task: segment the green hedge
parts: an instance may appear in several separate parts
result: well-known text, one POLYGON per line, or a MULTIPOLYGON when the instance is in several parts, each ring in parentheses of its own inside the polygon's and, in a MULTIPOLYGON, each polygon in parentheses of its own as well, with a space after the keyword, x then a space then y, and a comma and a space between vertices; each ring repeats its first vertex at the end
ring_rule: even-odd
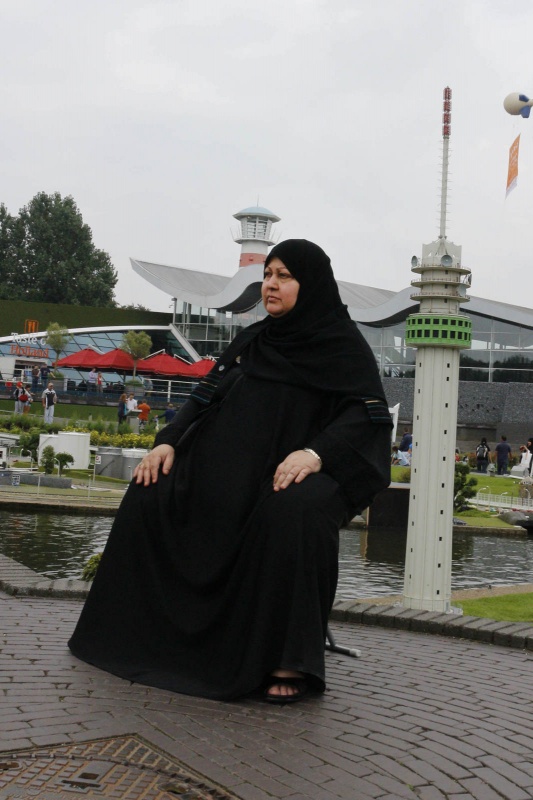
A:
POLYGON ((58 304, 0 300, 0 336, 8 336, 14 332, 21 334, 25 332, 25 324, 27 320, 36 320, 38 331, 45 331, 50 322, 57 322, 69 328, 115 326, 126 325, 168 325, 171 321, 172 315, 168 313, 112 308, 107 308, 58 304))

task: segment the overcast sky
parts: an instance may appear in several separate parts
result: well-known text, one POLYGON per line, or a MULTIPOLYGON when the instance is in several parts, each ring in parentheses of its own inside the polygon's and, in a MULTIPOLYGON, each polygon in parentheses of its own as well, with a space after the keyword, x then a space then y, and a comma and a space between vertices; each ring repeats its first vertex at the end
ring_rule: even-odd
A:
POLYGON ((2 121, 0 199, 14 215, 39 191, 72 195, 93 233, 95 245, 109 253, 120 277, 115 294, 119 303, 140 303, 156 310, 167 310, 171 299, 133 274, 128 257, 228 275, 236 271, 241 247, 233 242, 234 213, 258 202, 283 218, 274 228, 280 238, 309 238, 329 253, 338 279, 399 291, 411 282, 410 260, 439 233, 442 90, 449 85, 453 92, 448 238, 463 247, 463 263, 472 269, 472 294, 519 305, 533 305, 533 121, 511 116, 503 110, 503 99, 513 91, 533 96, 532 44, 533 3, 529 0, 236 0, 0 0, 2 121), (509 146, 521 132, 518 187, 505 199, 509 146))

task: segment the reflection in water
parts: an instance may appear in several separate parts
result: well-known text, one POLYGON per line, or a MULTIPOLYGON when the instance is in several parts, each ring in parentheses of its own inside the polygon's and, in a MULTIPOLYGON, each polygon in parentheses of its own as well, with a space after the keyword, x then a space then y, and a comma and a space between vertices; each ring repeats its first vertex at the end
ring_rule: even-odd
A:
MULTIPOLYGON (((368 530, 341 530, 339 583, 337 591, 337 599, 347 599, 403 593, 403 577, 406 541, 406 533, 400 529, 372 529, 368 530)), ((533 537, 513 536, 497 536, 475 535, 462 531, 454 534, 452 549, 452 590, 483 586, 533 582, 533 537)))
MULTIPOLYGON (((42 512, 32 513, 0 510, 0 552, 50 578, 69 577, 79 578, 88 558, 103 549, 113 520, 109 517, 81 516, 42 512)), ((402 593, 406 534, 398 529, 341 530, 339 584, 337 594, 339 600, 402 593)), ((509 536, 504 537, 475 535, 463 531, 454 534, 452 554, 452 589, 470 587, 529 582, 533 581, 533 537, 509 536)))
POLYGON ((80 577, 82 569, 89 557, 103 549, 112 523, 112 517, 87 516, 41 512, 0 511, 0 552, 9 557, 50 578, 80 577))

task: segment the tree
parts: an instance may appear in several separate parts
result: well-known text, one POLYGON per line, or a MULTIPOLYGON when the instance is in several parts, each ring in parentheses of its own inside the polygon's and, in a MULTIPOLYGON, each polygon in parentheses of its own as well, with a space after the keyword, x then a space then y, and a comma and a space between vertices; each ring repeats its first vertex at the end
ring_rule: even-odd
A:
POLYGON ((46 338, 47 344, 56 354, 54 365, 55 367, 62 351, 66 348, 67 344, 71 341, 72 337, 67 328, 63 327, 58 323, 49 323, 46 333, 46 338))
POLYGON ((117 281, 117 274, 112 265, 108 254, 94 246, 90 229, 83 219, 72 197, 62 198, 59 193, 48 195, 42 191, 20 210, 18 217, 11 217, 3 204, 0 209, 0 298, 32 301, 100 306, 114 306, 113 291, 117 281))
POLYGON ((134 361, 133 379, 135 379, 137 363, 139 359, 144 358, 149 355, 152 344, 151 338, 146 332, 142 331, 141 332, 130 330, 123 337, 120 348, 131 355, 134 361))
POLYGON ((18 219, 9 214, 5 205, 0 203, 0 299, 17 299, 22 288, 19 272, 19 256, 22 229, 18 219))
POLYGON ((150 309, 145 306, 141 304, 135 304, 131 303, 129 304, 122 304, 118 306, 119 308, 123 310, 140 311, 150 311, 150 309))
POLYGON ((55 449, 50 445, 46 445, 43 449, 41 454, 40 463, 45 473, 46 474, 50 475, 53 473, 55 460, 55 449))
POLYGON ((60 452, 55 455, 55 459, 58 463, 58 473, 60 477, 64 468, 68 465, 74 463, 74 457, 69 453, 64 452, 60 452))
POLYGON ((459 462, 455 464, 454 487, 454 500, 453 502, 454 510, 458 512, 469 508, 469 499, 476 495, 477 478, 469 477, 470 469, 467 464, 459 462))
POLYGON ((33 461, 37 461, 38 455, 38 449, 40 438, 40 433, 39 429, 32 429, 31 431, 22 433, 20 434, 19 443, 21 447, 21 456, 23 451, 30 451, 33 461))

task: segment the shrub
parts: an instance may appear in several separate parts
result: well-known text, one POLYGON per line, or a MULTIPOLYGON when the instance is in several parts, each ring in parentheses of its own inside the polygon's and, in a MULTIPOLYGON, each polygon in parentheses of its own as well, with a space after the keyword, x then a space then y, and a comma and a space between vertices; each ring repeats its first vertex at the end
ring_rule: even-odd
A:
POLYGON ((106 422, 100 419, 94 422, 90 421, 85 421, 75 424, 71 419, 66 427, 58 423, 47 424, 23 415, 13 416, 1 421, 0 429, 21 435, 20 442, 22 448, 32 450, 35 461, 37 457, 37 450, 39 443, 39 434, 44 432, 57 433, 61 431, 80 432, 89 432, 91 446, 109 446, 131 448, 153 449, 154 444, 155 432, 152 424, 140 434, 133 433, 128 424, 121 426, 121 433, 116 432, 116 422, 106 422))
POLYGON ((154 436, 150 434, 134 434, 129 428, 127 433, 100 433, 97 431, 91 431, 90 436, 90 442, 92 446, 106 447, 110 446, 114 447, 152 449, 154 444, 154 436))
POLYGON ((107 423, 100 416, 97 420, 87 423, 88 430, 95 430, 101 433, 105 432, 107 428, 107 423))
POLYGON ((411 467, 406 467, 397 473, 396 477, 396 481, 400 483, 410 483, 411 479, 411 467))
POLYGON ((35 423, 34 422, 29 415, 12 415, 10 419, 4 421, 4 427, 8 430, 12 430, 15 428, 26 431, 30 429, 35 423))
POLYGON ((40 463, 45 473, 46 474, 50 475, 53 473, 55 462, 55 450, 51 445, 47 445, 47 446, 43 448, 41 455, 40 463))
POLYGON ((31 429, 33 430, 21 433, 19 443, 22 450, 31 452, 33 461, 37 461, 38 450, 40 433, 38 429, 31 429))
POLYGON ((84 567, 81 578, 84 581, 89 581, 93 580, 95 576, 102 557, 102 553, 98 553, 90 557, 84 567))
POLYGON ((470 477, 470 469, 467 464, 459 462, 455 464, 454 489, 454 500, 453 504, 454 510, 458 512, 463 511, 469 508, 469 499, 476 495, 477 478, 470 477))
POLYGON ((59 475, 61 475, 64 468, 69 464, 74 463, 74 457, 69 453, 64 452, 60 452, 55 455, 56 460, 59 462, 59 475))

